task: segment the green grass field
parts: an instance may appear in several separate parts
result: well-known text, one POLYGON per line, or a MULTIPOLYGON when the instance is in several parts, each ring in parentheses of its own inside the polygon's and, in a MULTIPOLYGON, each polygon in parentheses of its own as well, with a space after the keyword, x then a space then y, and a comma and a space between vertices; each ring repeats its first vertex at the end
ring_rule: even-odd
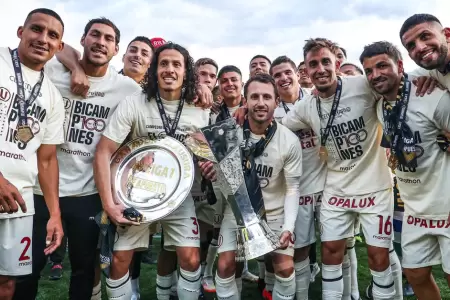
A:
MULTIPOLYGON (((39 289, 37 300, 68 300, 68 290, 70 274, 70 266, 66 257, 64 268, 63 278, 58 281, 48 281, 49 265, 45 270, 41 279, 39 289)), ((140 281, 141 291, 141 300, 151 300, 156 299, 155 285, 156 277, 156 268, 153 266, 142 264, 142 268, 140 281)), ((370 280, 370 274, 367 263, 367 257, 364 244, 357 243, 356 248, 358 259, 358 277, 360 293, 363 299, 364 291, 370 280)), ((444 275, 440 267, 436 267, 433 272, 436 280, 441 290, 441 295, 443 300, 450 300, 450 290, 447 285, 444 275)), ((244 283, 242 298, 244 300, 248 299, 257 300, 262 298, 258 295, 256 284, 248 284, 244 283)), ((315 283, 311 284, 310 289, 310 300, 321 300, 321 280, 318 276, 315 283)), ((249 269, 257 275, 257 264, 254 262, 249 262, 249 269)), ((103 284, 102 289, 103 299, 107 299, 103 284)), ((212 295, 207 295, 208 300, 217 299, 212 295)), ((416 299, 416 297, 405 297, 405 299, 416 299)), ((154 244, 159 244, 157 239, 154 244)))

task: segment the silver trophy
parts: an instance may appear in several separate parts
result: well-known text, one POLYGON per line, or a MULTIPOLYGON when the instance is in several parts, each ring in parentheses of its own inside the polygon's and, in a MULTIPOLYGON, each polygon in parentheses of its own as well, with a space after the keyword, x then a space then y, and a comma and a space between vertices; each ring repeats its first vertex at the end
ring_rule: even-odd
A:
POLYGON ((194 167, 192 154, 183 144, 171 137, 165 137, 161 139, 152 139, 145 137, 130 141, 118 149, 111 158, 111 174, 113 195, 116 201, 123 203, 125 207, 133 207, 143 215, 142 223, 149 223, 161 219, 170 214, 180 206, 189 194, 194 180, 194 167))
POLYGON ((238 227, 237 242, 238 240, 238 249, 236 255, 236 260, 240 261, 253 259, 267 254, 280 247, 279 238, 269 227, 265 219, 265 213, 264 204, 259 188, 259 196, 251 189, 250 194, 246 183, 242 166, 242 157, 240 145, 242 141, 242 131, 236 124, 234 118, 230 118, 221 122, 202 128, 187 138, 185 142, 188 148, 200 159, 213 161, 217 176, 217 181, 212 184, 219 187, 221 191, 227 198, 236 220, 238 227), (250 199, 255 195, 257 198, 250 199))

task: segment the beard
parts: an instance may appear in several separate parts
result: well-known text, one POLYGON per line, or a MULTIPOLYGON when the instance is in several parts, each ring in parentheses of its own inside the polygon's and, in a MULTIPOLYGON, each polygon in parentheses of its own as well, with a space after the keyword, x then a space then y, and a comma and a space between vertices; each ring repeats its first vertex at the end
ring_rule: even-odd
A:
POLYGON ((431 62, 430 64, 425 65, 421 63, 418 63, 419 66, 427 70, 432 70, 436 69, 445 68, 446 64, 446 60, 448 53, 448 47, 446 41, 445 43, 441 43, 441 44, 438 49, 439 54, 438 58, 435 62, 431 62))

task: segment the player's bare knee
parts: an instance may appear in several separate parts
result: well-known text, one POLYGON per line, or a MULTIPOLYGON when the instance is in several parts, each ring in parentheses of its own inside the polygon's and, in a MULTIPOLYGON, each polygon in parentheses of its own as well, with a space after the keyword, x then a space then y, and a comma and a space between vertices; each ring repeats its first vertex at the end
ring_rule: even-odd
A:
POLYGON ((376 271, 381 272, 385 270, 389 267, 390 263, 389 256, 389 249, 387 248, 376 247, 372 246, 368 246, 367 248, 368 254, 368 264, 370 269, 376 271))
POLYGON ((431 275, 431 267, 424 267, 426 268, 421 268, 409 269, 405 268, 404 270, 404 274, 405 274, 409 283, 414 286, 426 284, 432 280, 431 275))
POLYGON ((111 270, 110 277, 111 279, 116 280, 122 278, 128 271, 130 266, 134 251, 132 250, 128 250, 130 251, 116 251, 113 253, 111 270))
POLYGON ((294 271, 294 264, 293 257, 286 255, 275 253, 272 256, 273 266, 275 273, 278 277, 287 278, 291 276, 294 271))
POLYGON ((295 249, 294 254, 294 261, 296 262, 300 262, 305 260, 309 255, 310 246, 306 246, 301 248, 295 249))
POLYGON ((193 272, 197 271, 200 266, 200 248, 192 247, 181 247, 177 249, 177 254, 179 262, 180 268, 187 271, 192 272, 193 272))
POLYGON ((0 274, 0 299, 10 299, 12 298, 14 294, 15 280, 13 277, 7 276, 1 276, 0 274))
POLYGON ((323 263, 329 265, 337 265, 342 263, 345 252, 346 247, 345 246, 346 241, 345 240, 342 240, 338 241, 332 241, 322 242, 321 246, 322 258, 323 263))
POLYGON ((231 251, 228 252, 220 253, 217 265, 217 272, 220 278, 228 278, 232 276, 236 273, 235 253, 231 251))

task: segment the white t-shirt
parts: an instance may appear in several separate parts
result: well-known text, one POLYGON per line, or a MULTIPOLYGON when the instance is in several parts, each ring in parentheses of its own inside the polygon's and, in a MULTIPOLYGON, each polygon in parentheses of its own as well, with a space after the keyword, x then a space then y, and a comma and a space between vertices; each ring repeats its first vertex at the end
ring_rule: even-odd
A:
MULTIPOLYGON (((147 94, 141 92, 133 95, 120 103, 116 111, 113 115, 110 123, 103 134, 106 137, 120 144, 124 141, 131 131, 131 139, 139 137, 148 136, 152 138, 161 137, 165 137, 166 135, 155 99, 147 100, 147 94)), ((187 134, 194 132, 195 128, 200 128, 208 125, 210 111, 196 107, 185 102, 174 137, 181 142, 184 142, 187 134)), ((178 109, 179 101, 167 101, 162 99, 163 105, 166 113, 169 119, 173 120, 178 109)), ((202 196, 201 185, 201 173, 197 165, 194 184, 191 190, 192 196, 202 196)))
MULTIPOLYGON (((450 93, 437 89, 430 95, 426 94, 422 97, 415 96, 416 88, 412 83, 410 98, 407 111, 406 122, 413 132, 416 145, 417 159, 417 168, 407 168, 403 166, 399 166, 396 171, 397 182, 405 208, 405 213, 421 218, 438 219, 447 219, 450 208, 450 186, 447 181, 450 177, 450 156, 445 152, 440 149, 436 141, 436 137, 444 131, 450 131, 450 93)), ((377 102, 377 115, 384 128, 383 115, 383 101, 377 102)))
POLYGON ((414 77, 423 76, 430 76, 434 78, 441 84, 449 90, 450 90, 450 73, 444 74, 440 72, 436 69, 432 70, 427 70, 419 67, 410 73, 407 73, 410 75, 414 77))
MULTIPOLYGON (((65 115, 64 128, 65 142, 58 150, 58 157, 60 172, 60 197, 73 196, 83 196, 98 193, 94 182, 92 165, 97 144, 112 115, 118 104, 133 93, 142 91, 140 87, 135 81, 118 73, 110 67, 104 77, 89 77, 90 87, 87 100, 70 92, 71 72, 55 59, 47 63, 45 71, 62 94, 65 105, 65 115)), ((42 194, 38 185, 35 189, 35 193, 42 194)))
MULTIPOLYGON (((260 182, 261 189, 267 215, 268 218, 281 216, 285 214, 284 209, 284 202, 286 194, 286 178, 293 177, 298 177, 302 175, 302 151, 299 140, 295 134, 281 124, 277 124, 277 129, 274 135, 262 154, 255 159, 256 169, 260 182)), ((250 141, 254 143, 258 142, 262 136, 251 134, 250 141)))
MULTIPOLYGON (((18 189, 26 203, 27 213, 22 213, 20 209, 16 214, 0 214, 0 219, 17 217, 34 214, 33 187, 37 180, 37 151, 41 144, 60 144, 64 142, 64 136, 62 128, 64 120, 64 104, 60 93, 50 80, 45 74, 38 98, 27 108, 28 123, 34 132, 34 137, 27 145, 15 139, 18 117, 18 104, 15 100, 17 88, 13 66, 9 49, 1 47, 0 52, 0 173, 18 189)), ((32 89, 40 77, 40 72, 32 70, 21 64, 25 95, 27 100, 32 89)))
MULTIPOLYGON (((294 131, 299 139, 302 147, 302 155, 303 159, 302 164, 304 176, 301 177, 299 188, 301 195, 309 195, 323 191, 326 177, 326 167, 325 163, 321 161, 318 154, 319 152, 320 142, 319 138, 311 128, 307 128, 294 131)), ((274 117, 277 122, 281 122, 282 119, 287 113, 282 103, 280 102, 274 113, 274 117)), ((290 112, 294 108, 294 104, 290 103, 285 103, 290 112)))
MULTIPOLYGON (((342 77, 342 91, 338 109, 326 145, 328 153, 327 167, 328 169, 324 191, 341 196, 353 196, 367 194, 392 187, 385 152, 380 146, 382 131, 376 115, 375 98, 364 76, 342 77)), ((320 133, 322 128, 326 128, 326 126, 333 101, 334 95, 326 99, 321 99, 322 121, 319 117, 315 96, 311 95, 296 103, 294 107, 282 121, 283 125, 294 131, 299 129, 312 128, 314 132, 320 133)))

